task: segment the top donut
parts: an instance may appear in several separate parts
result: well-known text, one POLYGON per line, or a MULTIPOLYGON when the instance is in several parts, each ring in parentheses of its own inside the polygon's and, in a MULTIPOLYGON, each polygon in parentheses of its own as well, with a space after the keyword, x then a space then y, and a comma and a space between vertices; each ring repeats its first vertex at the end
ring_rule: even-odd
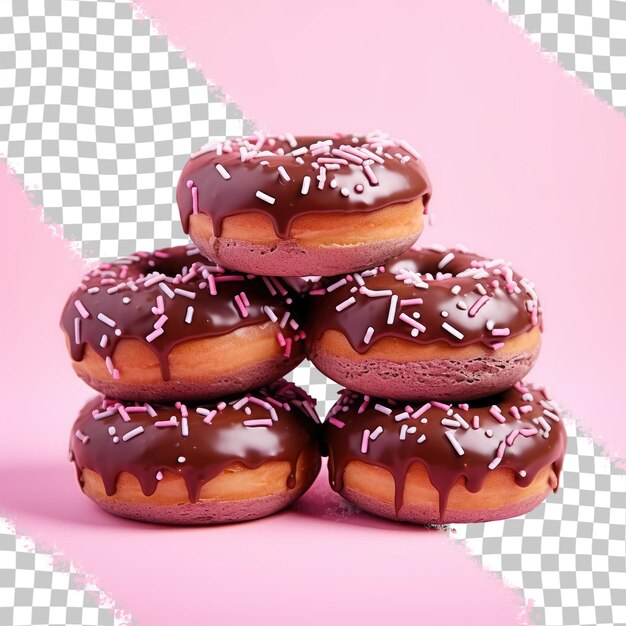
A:
POLYGON ((405 251, 417 240, 423 229, 423 218, 431 193, 431 185, 420 155, 409 143, 379 132, 364 135, 336 134, 331 136, 255 135, 246 138, 208 144, 190 157, 179 179, 177 196, 183 227, 203 254, 224 266, 238 271, 277 276, 335 275, 381 264, 405 251))

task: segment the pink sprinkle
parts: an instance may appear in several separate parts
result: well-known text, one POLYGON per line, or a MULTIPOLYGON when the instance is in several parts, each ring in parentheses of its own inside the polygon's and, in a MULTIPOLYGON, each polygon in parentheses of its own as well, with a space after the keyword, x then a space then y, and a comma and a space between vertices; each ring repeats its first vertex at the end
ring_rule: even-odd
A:
POLYGON ((216 406, 219 411, 223 411, 227 406, 227 403, 223 401, 220 401, 216 406))
POLYGON ((519 435, 520 434, 519 430, 514 430, 509 433, 509 434, 506 439, 506 445, 511 446, 512 446, 515 441, 519 435))
POLYGON ((291 338, 287 338, 286 341, 285 339, 286 343, 285 349, 283 355, 285 358, 289 358, 291 356, 292 344, 293 342, 291 338))
POLYGON ((370 165, 362 165, 363 169, 371 185, 374 186, 378 185, 378 180, 373 171, 370 165))
POLYGON ((412 416, 414 420, 418 418, 431 408, 432 408, 433 404, 433 403, 428 402, 430 403, 426 403, 421 407, 415 411, 412 416))
POLYGON ((409 299, 405 299, 399 301, 401 306, 406 306, 419 305, 423 304, 423 299, 421 298, 413 298, 409 299))
POLYGON ((74 303, 76 308, 80 314, 84 319, 88 318, 90 314, 80 300, 76 300, 74 303))
POLYGON ((490 297, 486 295, 483 295, 471 306, 468 312, 469 317, 474 317, 477 313, 490 299, 490 297))
POLYGON ((173 416, 168 420, 163 420, 157 421, 154 423, 155 427, 161 428, 166 427, 175 427, 179 424, 178 423, 175 416, 173 416))
POLYGON ((399 317, 401 320, 420 331, 421 332, 426 332, 426 327, 422 324, 418 322, 404 313, 401 313, 399 317))
POLYGON ((519 410, 517 406, 514 405, 510 407, 509 412, 515 419, 521 419, 521 415, 519 410))
POLYGON ((474 415, 472 421, 472 428, 475 430, 479 429, 480 425, 480 420, 479 415, 474 415))
POLYGON ((357 412, 358 414, 362 414, 366 409, 369 404, 370 398, 369 396, 364 396, 364 400, 360 406, 357 412))
POLYGON ((467 411, 469 410, 469 405, 466 403, 461 403, 458 405, 460 409, 467 411))
POLYGON ((505 423, 505 418, 502 414, 500 408, 493 404, 489 410, 489 412, 498 422, 502 423, 505 423))
POLYGON ((522 414, 526 414, 527 413, 532 412, 533 408, 532 405, 524 405, 519 408, 519 409, 522 414))
POLYGON ((530 428, 524 428, 519 430, 520 434, 525 437, 530 437, 535 435, 539 433, 538 429, 532 427, 530 428))
POLYGON ((160 335, 164 334, 164 329, 160 327, 156 329, 145 338, 147 342, 151 342, 155 339, 159 337, 160 335))
POLYGON ((210 295, 214 296, 217 295, 217 291, 215 277, 210 272, 207 276, 207 280, 209 288, 210 295))
POLYGON ((81 343, 81 318, 77 317, 74 320, 74 337, 76 345, 81 343))
POLYGON ((247 318, 248 316, 248 312, 242 300, 241 296, 239 294, 235 295, 234 299, 240 312, 242 318, 247 318))
POLYGON ((257 427, 262 426, 271 427, 273 424, 272 420, 268 418, 261 418, 261 419, 243 420, 243 425, 247 427, 257 427))
POLYGON ((492 335, 495 336, 509 336, 510 334, 510 329, 508 328, 494 328, 492 331, 492 335))
POLYGON ((282 332, 278 332, 276 335, 278 342, 281 347, 285 347, 286 345, 286 341, 282 332))
POLYGON ((248 307, 250 306, 250 303, 248 298, 245 292, 241 291, 240 294, 241 299, 245 306, 248 307))
POLYGON ((371 433, 370 430, 366 429, 363 432, 362 436, 361 449, 361 453, 365 454, 368 452, 369 442, 369 438, 371 433))
POLYGON ((164 314, 162 314, 155 323, 154 326, 155 329, 160 329, 165 323, 168 319, 168 318, 169 317, 164 314))
POLYGON ((433 407, 438 408, 444 411, 448 411, 451 407, 451 405, 450 404, 446 404, 436 401, 431 401, 430 403, 433 407))
POLYGON ((505 345, 504 342, 496 342, 489 344, 489 348, 490 348, 495 351, 501 348, 505 345))
POLYGON ((329 417, 328 422, 336 427, 342 429, 345 425, 345 423, 340 421, 334 417, 329 417))
POLYGON ((131 419, 129 415, 124 406, 120 404, 118 407, 118 411, 123 420, 123 421, 127 422, 131 421, 131 419))
POLYGON ((130 414, 131 413, 138 413, 147 412, 147 408, 144 406, 128 406, 130 407, 126 407, 126 412, 130 414))
POLYGON ((325 289, 316 289, 308 292, 310 296, 311 295, 315 296, 320 295, 325 295, 326 291, 325 289))

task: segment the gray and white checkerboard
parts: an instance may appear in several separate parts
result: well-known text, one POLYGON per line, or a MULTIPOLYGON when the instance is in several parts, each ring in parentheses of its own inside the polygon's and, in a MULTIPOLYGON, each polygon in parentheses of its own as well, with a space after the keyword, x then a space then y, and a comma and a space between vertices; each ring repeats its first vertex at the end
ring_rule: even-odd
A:
POLYGON ((509 19, 526 32, 532 41, 536 42, 544 52, 553 56, 567 72, 577 77, 594 92, 596 96, 626 114, 626 0, 489 0, 509 14, 509 19))
MULTIPOLYGON (((175 214, 174 190, 177 174, 189 154, 207 140, 250 133, 254 125, 191 65, 123 0, 0 0, 0 150, 50 222, 59 226, 84 257, 111 257, 185 241, 175 214)), ((626 624, 626 475, 597 450, 590 439, 568 424, 569 450, 563 477, 564 489, 531 514, 512 520, 451 528, 451 533, 488 569, 499 573, 508 585, 520 589, 535 624, 626 624)), ((493 0, 549 52, 554 52, 567 70, 575 73, 604 99, 625 112, 626 2, 590 1, 493 0)), ((0 624, 126 624, 130 618, 115 608, 115 602, 91 584, 86 586, 71 564, 59 567, 58 560, 5 523, 0 526, 0 624)), ((318 399, 321 414, 333 405, 338 387, 306 363, 294 371, 292 378, 318 399)))

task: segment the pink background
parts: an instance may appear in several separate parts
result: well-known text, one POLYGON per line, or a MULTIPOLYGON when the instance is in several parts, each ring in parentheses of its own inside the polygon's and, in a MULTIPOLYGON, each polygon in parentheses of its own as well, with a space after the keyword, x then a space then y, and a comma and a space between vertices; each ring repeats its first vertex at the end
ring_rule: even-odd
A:
MULTIPOLYGON (((301 131, 384 128, 410 139, 423 153, 434 182, 436 223, 423 240, 466 244, 485 254, 507 257, 536 282, 547 317, 544 351, 532 379, 548 384, 562 403, 616 453, 624 450, 626 423, 613 409, 622 400, 621 359, 626 343, 621 327, 626 297, 620 283, 623 248, 626 141, 626 121, 540 55, 502 15, 481 0, 392 4, 318 1, 308 6, 283 0, 272 3, 271 17, 266 3, 145 0, 139 4, 181 48, 264 129, 301 131)), ((71 373, 56 319, 65 298, 82 273, 82 263, 68 253, 66 244, 42 224, 10 174, 1 171, 0 188, 5 208, 0 214, 0 232, 21 234, 5 241, 0 257, 5 266, 19 267, 20 280, 6 281, 0 333, 5 359, 1 382, 5 399, 4 449, 0 464, 0 501, 6 514, 16 519, 20 529, 61 548, 143 624, 263 621, 271 614, 276 624, 354 621, 371 625, 391 616, 399 623, 451 624, 473 618, 488 626, 517 623, 521 598, 482 570, 442 533, 390 524, 365 515, 347 516, 323 480, 294 510, 253 524, 205 529, 169 529, 126 522, 106 516, 80 494, 64 455, 71 422, 89 391, 71 373)))

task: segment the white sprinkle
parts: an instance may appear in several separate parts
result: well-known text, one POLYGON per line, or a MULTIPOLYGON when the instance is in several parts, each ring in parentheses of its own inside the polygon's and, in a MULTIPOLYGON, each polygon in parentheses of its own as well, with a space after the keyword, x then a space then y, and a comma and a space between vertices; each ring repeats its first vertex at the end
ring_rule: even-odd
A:
POLYGON ((527 474, 526 470, 520 470, 519 472, 519 476, 523 478, 527 476, 527 474))
POLYGON ((278 318, 270 307, 266 305, 262 308, 268 317, 272 322, 277 322, 278 318))
POLYGON ((464 337, 463 333, 462 333, 457 329, 446 322, 442 323, 442 328, 448 332, 456 338, 460 340, 462 340, 464 337))
POLYGON ((408 412, 407 413, 406 411, 399 414, 394 417, 395 421, 399 422, 404 420, 409 419, 410 416, 408 412))
POLYGON ((89 439, 91 438, 87 435, 86 435, 79 430, 75 431, 75 436, 84 444, 88 443, 89 439))
POLYGON ((438 265, 438 269, 442 269, 454 259, 455 257, 454 253, 450 252, 444 256, 441 260, 438 265))
POLYGON ((495 321, 493 320, 488 320, 486 323, 486 328, 488 331, 492 331, 495 325, 495 321))
POLYGON ((383 427, 379 425, 370 435, 370 440, 374 441, 375 440, 383 433, 383 427))
POLYGON ((261 191, 257 191, 255 195, 256 195, 256 197, 272 205, 276 202, 275 198, 261 191))
POLYGON ((164 477, 162 472, 160 471, 158 471, 156 475, 156 479, 157 481, 161 481, 163 478, 164 477))
POLYGON ((179 456, 177 459, 178 462, 180 463, 184 463, 186 461, 186 457, 182 456, 179 456))
POLYGON ((449 418, 445 418, 441 420, 441 424, 444 426, 453 428, 457 428, 461 426, 461 423, 455 420, 447 419, 449 418))
POLYGON ((423 434, 417 439, 417 443, 419 444, 423 443, 426 439, 426 435, 424 434, 423 434))
POLYGON ((181 434, 186 437, 189 435, 188 418, 186 417, 182 417, 181 420, 181 434))
POLYGON ((134 429, 128 432, 122 436, 123 441, 127 441, 138 435, 143 433, 145 429, 141 426, 139 426, 134 429))
POLYGON ((291 152, 291 156, 297 157, 302 155, 306 153, 309 149, 306 147, 301 147, 294 150, 291 152))
POLYGON ((342 278, 328 286, 326 289, 327 292, 330 293, 339 288, 347 284, 347 282, 346 278, 342 278))
POLYGON ((104 314, 103 313, 99 313, 97 317, 98 320, 111 327, 115 327, 116 326, 116 322, 104 314))
POLYGON ((108 429, 108 433, 111 437, 112 436, 116 434, 116 430, 115 426, 109 426, 108 429))
POLYGON ((216 163, 216 168, 219 173, 222 177, 223 179, 228 180, 232 177, 231 176, 227 170, 225 169, 223 165, 218 163, 217 165, 216 163))
POLYGON ((345 197, 349 196, 349 189, 345 187, 342 187, 340 191, 341 195, 342 195, 345 197))
POLYGON ((369 344, 370 341, 374 333, 374 328, 370 326, 368 328, 366 332, 363 340, 365 344, 369 344))
POLYGON ((168 285, 161 281, 158 285, 161 290, 171 299, 175 298, 175 293, 170 289, 168 285))
POLYGON ((352 305, 356 302, 355 297, 351 297, 346 300, 342 302, 335 307, 338 312, 340 312, 352 305))
POLYGON ((455 435, 455 431, 446 431, 444 434, 448 439, 459 456, 464 456, 464 450, 456 439, 455 435))
POLYGON ((451 288, 451 292, 455 295, 457 295, 459 294, 461 290, 461 286, 460 285, 456 285, 451 288))
POLYGON ((303 179, 302 183, 301 192, 302 195, 307 195, 309 191, 311 179, 310 176, 305 176, 303 179))
POLYGON ((501 463, 502 459, 501 457, 495 457, 488 466, 489 469, 492 470, 494 469, 501 463))
POLYGON ((194 311, 194 307, 192 306, 188 306, 187 309, 185 317, 185 323, 189 324, 192 322, 194 311))
POLYGON ((440 313, 441 317, 446 318, 449 316, 448 312, 444 310, 443 309, 440 313))
POLYGON ((196 293, 192 291, 186 290, 179 288, 175 288, 173 292, 179 295, 186 297, 190 299, 195 299, 196 295, 196 293))
POLYGON ((387 318, 387 324, 390 325, 394 322, 397 305, 398 299, 398 295, 394 294, 391 297, 388 315, 387 318))
POLYGON ((277 168, 279 173, 279 176, 286 182, 290 181, 291 180, 285 168, 282 165, 277 168))
POLYGON ((392 410, 391 409, 380 404, 375 404, 374 409, 386 415, 387 415, 391 414, 392 410))

